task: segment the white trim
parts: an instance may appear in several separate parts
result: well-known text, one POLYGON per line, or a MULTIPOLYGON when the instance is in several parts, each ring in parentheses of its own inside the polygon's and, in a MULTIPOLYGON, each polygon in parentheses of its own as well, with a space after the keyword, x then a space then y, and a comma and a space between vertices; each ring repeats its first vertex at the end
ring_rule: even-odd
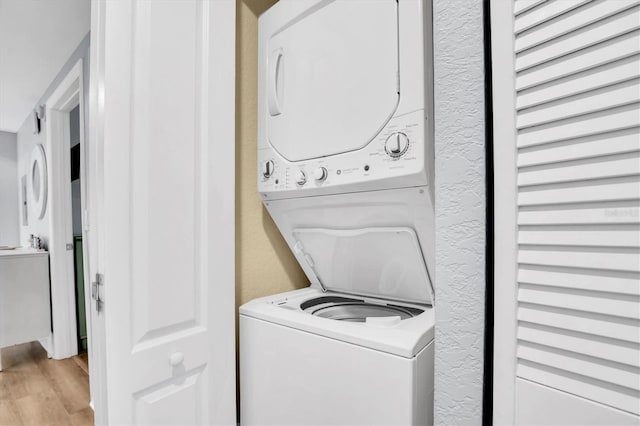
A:
POLYGON ((210 247, 210 270, 216 278, 217 285, 212 287, 208 302, 209 325, 214 328, 216 336, 215 342, 209 342, 212 355, 210 368, 214 370, 210 399, 214 405, 209 420, 212 424, 236 424, 236 371, 234 367, 236 362, 235 332, 236 328, 235 285, 235 234, 235 180, 226 178, 235 175, 235 147, 236 27, 236 2, 232 0, 211 1, 202 11, 210 18, 209 24, 212 29, 209 38, 209 44, 201 47, 210 51, 209 72, 207 78, 210 103, 208 138, 216 143, 209 147, 219 153, 222 148, 227 151, 215 161, 216 167, 209 167, 209 202, 216 206, 209 218, 205 218, 209 232, 209 239, 218 241, 217 247, 210 247), (223 182, 227 183, 213 186, 211 182, 223 182))
POLYGON ((515 417, 515 379, 516 367, 517 247, 516 151, 515 98, 515 68, 513 26, 513 1, 491 1, 491 36, 493 85, 494 175, 494 220, 495 224, 494 237, 495 250, 494 259, 494 339, 493 414, 494 424, 514 425, 515 417))
MULTIPOLYGON (((89 206, 87 213, 91 237, 89 243, 84 245, 89 259, 85 265, 87 273, 92 276, 103 269, 104 262, 103 249, 104 240, 103 225, 104 199, 103 168, 104 112, 105 25, 107 2, 99 0, 92 0, 91 9, 90 63, 89 94, 89 110, 90 116, 88 130, 89 143, 85 158, 87 162, 87 202, 89 206)), ((107 396, 105 330, 105 316, 97 313, 94 300, 87 305, 87 316, 91 325, 91 334, 88 341, 89 349, 90 391, 95 424, 108 424, 107 409, 108 411, 107 396)))
MULTIPOLYGON (((83 126, 83 93, 82 60, 79 60, 69 72, 46 102, 46 147, 49 164, 48 170, 49 190, 50 239, 49 244, 51 279, 52 319, 53 327, 51 351, 53 359, 62 359, 78 354, 76 325, 73 256, 73 252, 66 248, 67 244, 72 244, 73 240, 71 202, 70 163, 70 140, 69 111, 80 104, 80 125, 83 126)), ((80 128, 81 145, 84 140, 84 129, 80 128)), ((89 335, 91 329, 87 327, 89 335)))

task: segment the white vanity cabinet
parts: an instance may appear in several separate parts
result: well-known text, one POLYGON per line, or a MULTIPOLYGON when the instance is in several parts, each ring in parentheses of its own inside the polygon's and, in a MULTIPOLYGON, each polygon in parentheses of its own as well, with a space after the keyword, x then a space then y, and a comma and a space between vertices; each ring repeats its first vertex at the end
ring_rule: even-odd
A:
POLYGON ((28 249, 17 249, 13 250, 0 250, 0 348, 42 339, 49 336, 51 332, 50 288, 49 282, 49 261, 48 252, 40 250, 28 249))

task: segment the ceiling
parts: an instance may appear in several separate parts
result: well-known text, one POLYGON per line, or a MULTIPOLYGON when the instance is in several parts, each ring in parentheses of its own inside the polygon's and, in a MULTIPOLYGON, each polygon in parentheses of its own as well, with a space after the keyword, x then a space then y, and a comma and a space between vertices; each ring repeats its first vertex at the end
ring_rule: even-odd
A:
POLYGON ((36 104, 62 67, 90 29, 90 0, 0 0, 0 131, 17 132, 36 104))

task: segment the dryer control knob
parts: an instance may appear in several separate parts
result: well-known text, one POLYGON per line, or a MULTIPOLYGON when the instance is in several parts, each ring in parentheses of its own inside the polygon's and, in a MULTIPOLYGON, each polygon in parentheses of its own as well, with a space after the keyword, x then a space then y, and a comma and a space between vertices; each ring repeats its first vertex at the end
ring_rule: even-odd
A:
POLYGON ((399 132, 395 132, 388 137, 385 142, 385 150, 388 155, 395 158, 402 156, 407 151, 409 144, 409 139, 407 135, 403 133, 399 132))
POLYGON ((297 184, 301 186, 305 184, 307 180, 305 172, 302 170, 298 170, 297 174, 295 179, 297 184))
POLYGON ((273 174, 274 170, 274 164, 273 160, 269 160, 265 162, 264 167, 262 172, 264 177, 264 178, 268 179, 273 174))
POLYGON ((314 174, 314 179, 317 181, 325 181, 328 175, 327 169, 324 167, 319 167, 315 169, 314 174))

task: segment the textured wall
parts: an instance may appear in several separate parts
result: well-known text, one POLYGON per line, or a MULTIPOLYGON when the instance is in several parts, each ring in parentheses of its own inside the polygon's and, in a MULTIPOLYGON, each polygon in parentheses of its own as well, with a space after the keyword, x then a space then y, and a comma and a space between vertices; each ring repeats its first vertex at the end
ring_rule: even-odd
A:
POLYGON ((478 0, 469 1, 434 0, 434 42, 436 194, 436 348, 435 371, 435 423, 442 425, 459 425, 480 424, 482 417, 485 269, 485 150, 483 43, 482 2, 478 0))
POLYGON ((254 298, 308 286, 308 281, 260 200, 257 189, 257 72, 258 16, 276 2, 275 0, 239 0, 237 4, 236 125, 236 299, 238 306, 254 298))

